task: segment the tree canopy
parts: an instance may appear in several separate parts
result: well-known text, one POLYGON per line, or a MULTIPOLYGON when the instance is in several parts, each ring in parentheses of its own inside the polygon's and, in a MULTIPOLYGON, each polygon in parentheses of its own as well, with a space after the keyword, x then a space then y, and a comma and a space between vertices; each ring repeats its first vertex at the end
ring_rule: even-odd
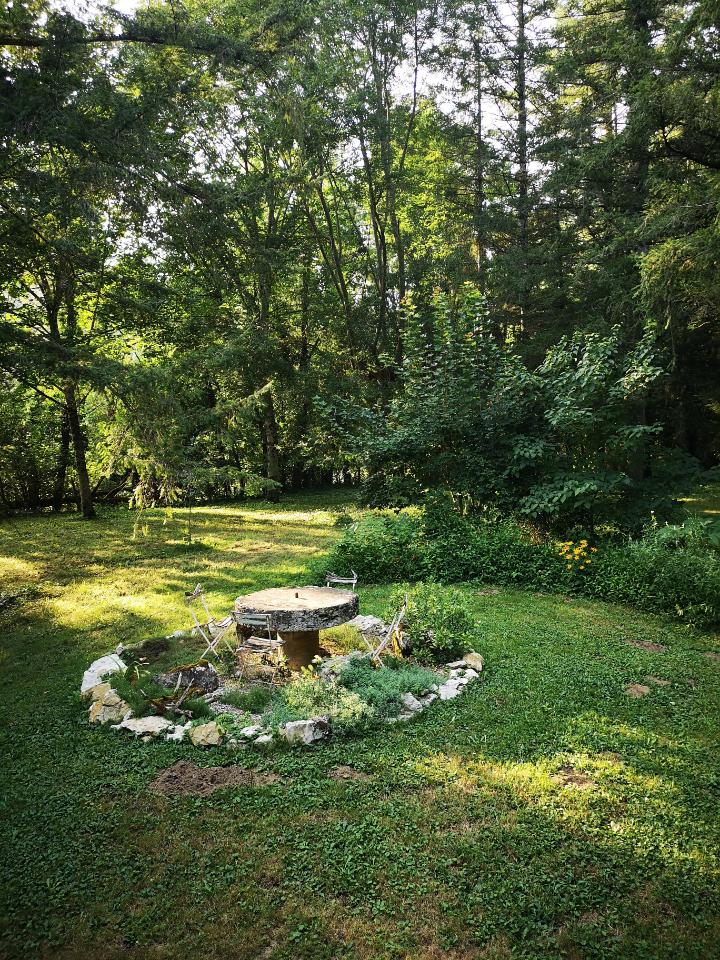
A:
POLYGON ((332 482, 361 483, 370 502, 397 505, 442 488, 464 509, 517 512, 539 523, 632 526, 718 463, 720 452, 720 270, 720 37, 713 3, 512 0, 338 0, 195 0, 141 4, 131 17, 105 9, 82 16, 47 0, 28 0, 0 11, 0 509, 79 507, 89 519, 98 500, 131 498, 138 503, 263 494, 332 482))

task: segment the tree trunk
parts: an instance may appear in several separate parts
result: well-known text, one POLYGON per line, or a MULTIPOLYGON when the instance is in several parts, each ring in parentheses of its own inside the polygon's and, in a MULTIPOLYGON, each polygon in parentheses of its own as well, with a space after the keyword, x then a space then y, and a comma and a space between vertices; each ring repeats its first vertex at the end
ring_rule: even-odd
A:
POLYGON ((486 248, 484 230, 484 208, 485 204, 484 167, 483 108, 482 100, 483 82, 483 74, 482 51, 479 36, 477 32, 473 39, 475 94, 474 171, 474 192, 473 229, 475 237, 477 278, 481 288, 484 288, 486 259, 486 248))
MULTIPOLYGON (((278 447, 278 432, 271 389, 268 385, 262 396, 262 408, 261 423, 263 442, 265 478, 279 484, 282 480, 278 447)), ((268 490, 267 497, 271 502, 279 502, 281 490, 278 486, 268 490)))
POLYGON ((517 22, 517 81, 518 115, 517 140, 518 150, 518 221, 520 256, 520 278, 519 291, 520 325, 521 333, 526 334, 529 293, 528 262, 528 221, 529 217, 528 202, 528 125, 526 79, 526 19, 525 0, 517 0, 516 10, 517 22))
POLYGON ((80 508, 84 519, 94 519, 95 513, 92 498, 92 492, 86 462, 86 441, 82 428, 77 407, 75 385, 69 382, 63 389, 70 434, 73 444, 80 499, 80 508))
POLYGON ((70 452, 70 429, 67 410, 63 409, 61 424, 60 443, 52 499, 52 511, 56 513, 60 512, 63 506, 66 478, 70 452))

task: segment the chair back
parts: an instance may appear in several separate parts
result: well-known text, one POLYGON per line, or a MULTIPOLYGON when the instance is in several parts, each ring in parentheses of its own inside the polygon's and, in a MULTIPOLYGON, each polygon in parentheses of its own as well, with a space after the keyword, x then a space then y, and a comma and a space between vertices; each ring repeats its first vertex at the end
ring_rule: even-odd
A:
POLYGON ((349 585, 353 591, 355 590, 358 578, 355 570, 351 571, 352 577, 341 577, 334 573, 330 572, 326 573, 326 587, 332 587, 340 585, 349 585))

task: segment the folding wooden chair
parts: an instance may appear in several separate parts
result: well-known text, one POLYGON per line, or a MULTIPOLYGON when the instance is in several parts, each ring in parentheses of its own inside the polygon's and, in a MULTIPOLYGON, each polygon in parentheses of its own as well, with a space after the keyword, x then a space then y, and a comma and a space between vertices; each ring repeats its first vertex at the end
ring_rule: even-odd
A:
POLYGON ((331 587, 339 585, 350 585, 352 591, 355 591, 358 578, 355 571, 351 571, 353 577, 346 578, 340 577, 334 573, 328 572, 326 575, 326 586, 331 587))
POLYGON ((249 636, 242 639, 236 651, 239 659, 239 667, 237 675, 240 680, 249 669, 250 665, 249 658, 253 656, 259 656, 263 662, 271 666, 273 670, 269 683, 273 684, 282 661, 282 653, 283 641, 279 634, 273 635, 271 627, 271 614, 254 614, 241 612, 233 614, 233 619, 240 627, 252 629, 253 633, 249 636))
POLYGON ((388 647, 395 655, 402 656, 402 651, 400 645, 400 627, 407 611, 408 605, 408 597, 406 593, 403 603, 394 618, 384 636, 378 645, 375 648, 366 637, 364 639, 370 651, 371 657, 377 667, 383 667, 382 654, 388 652, 388 647))
POLYGON ((185 593, 185 598, 192 615, 196 629, 206 643, 206 647, 200 659, 205 659, 209 652, 219 659, 218 647, 221 642, 233 653, 234 649, 228 639, 228 635, 235 624, 235 617, 231 614, 220 621, 216 621, 210 614, 204 595, 202 586, 198 583, 193 591, 185 593), (201 623, 196 610, 197 600, 201 605, 205 615, 205 622, 201 623))

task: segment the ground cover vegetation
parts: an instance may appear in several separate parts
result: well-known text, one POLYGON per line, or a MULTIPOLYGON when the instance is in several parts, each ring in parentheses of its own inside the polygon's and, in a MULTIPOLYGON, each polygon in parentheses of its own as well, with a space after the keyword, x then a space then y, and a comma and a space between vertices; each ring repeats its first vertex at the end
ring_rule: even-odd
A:
MULTIPOLYGON (((182 590, 202 580, 213 610, 226 611, 238 592, 306 580, 306 563, 318 559, 344 534, 337 517, 361 514, 351 502, 307 496, 279 505, 205 506, 196 510, 197 542, 188 545, 184 518, 149 509, 143 534, 130 511, 105 508, 94 525, 70 515, 8 519, 0 525, 3 596, 1 619, 3 804, 2 941, 6 957, 191 957, 346 958, 466 957, 707 958, 714 955, 718 932, 717 716, 720 637, 628 607, 502 585, 425 588, 455 608, 458 595, 472 617, 473 644, 486 658, 482 677, 458 700, 434 705, 414 721, 332 739, 319 748, 240 752, 161 742, 149 744, 90 725, 77 689, 86 663, 116 646, 162 637, 190 624, 182 590)), ((396 603, 397 585, 361 585, 362 610, 382 616, 396 603)), ((164 651, 156 641, 149 649, 160 662, 183 659, 175 639, 164 651)))

